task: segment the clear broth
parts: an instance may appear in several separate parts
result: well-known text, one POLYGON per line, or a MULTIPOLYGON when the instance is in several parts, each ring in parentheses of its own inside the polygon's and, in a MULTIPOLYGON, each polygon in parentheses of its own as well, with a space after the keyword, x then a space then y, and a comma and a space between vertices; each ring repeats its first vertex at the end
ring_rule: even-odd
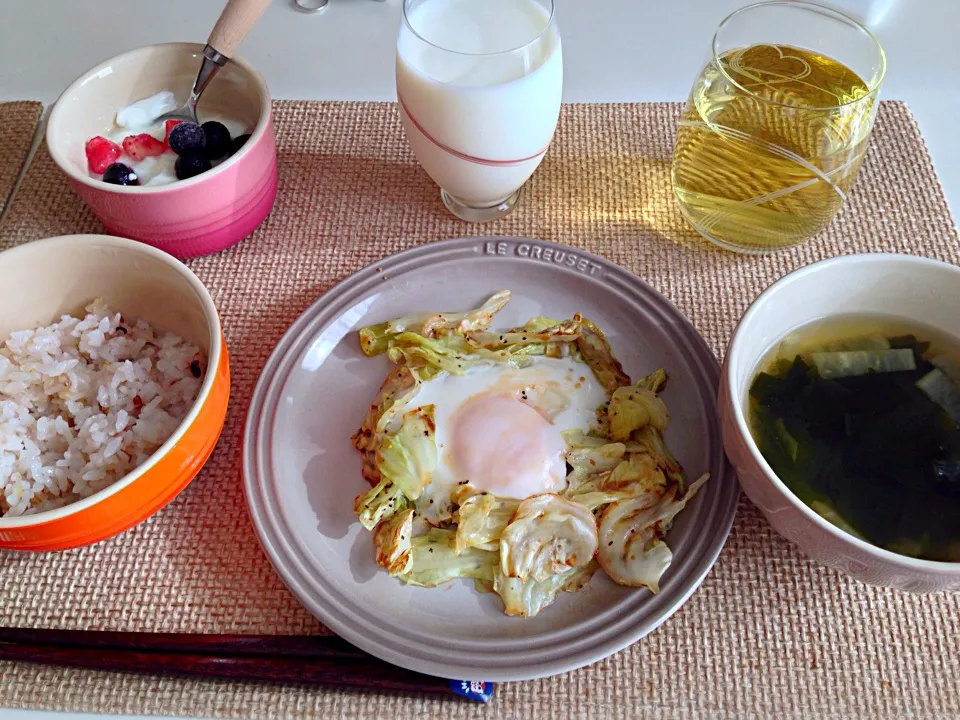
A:
POLYGON ((842 529, 883 548, 909 556, 942 561, 960 561, 960 425, 914 383, 936 369, 929 360, 946 358, 960 366, 960 341, 934 328, 892 317, 873 315, 841 315, 811 323, 790 333, 763 358, 754 374, 747 401, 751 431, 762 454, 783 482, 813 510, 842 529), (816 369, 812 353, 859 350, 893 338, 895 348, 906 342, 907 335, 928 346, 914 349, 916 370, 895 372, 870 372, 857 377, 824 378, 816 369), (958 473, 948 479, 945 468, 957 467, 958 473), (810 367, 804 371, 797 358, 810 367))

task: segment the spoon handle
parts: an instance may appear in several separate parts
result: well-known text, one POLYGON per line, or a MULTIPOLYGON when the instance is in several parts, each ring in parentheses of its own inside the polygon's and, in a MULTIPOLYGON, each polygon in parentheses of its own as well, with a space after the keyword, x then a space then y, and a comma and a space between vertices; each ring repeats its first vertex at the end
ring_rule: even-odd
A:
POLYGON ((209 37, 207 44, 227 58, 232 57, 235 51, 251 29, 255 25, 271 0, 228 0, 215 25, 209 37))

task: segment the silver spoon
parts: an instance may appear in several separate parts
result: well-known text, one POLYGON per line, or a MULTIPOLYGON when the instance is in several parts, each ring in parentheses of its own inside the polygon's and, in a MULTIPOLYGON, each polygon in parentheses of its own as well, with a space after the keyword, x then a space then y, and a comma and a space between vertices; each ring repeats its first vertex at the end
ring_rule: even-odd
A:
POLYGON ((155 123, 170 119, 183 120, 198 124, 196 106, 202 93, 221 67, 229 60, 248 33, 257 22, 271 0, 228 0, 213 29, 202 52, 203 58, 201 66, 189 97, 184 105, 155 119, 155 123))

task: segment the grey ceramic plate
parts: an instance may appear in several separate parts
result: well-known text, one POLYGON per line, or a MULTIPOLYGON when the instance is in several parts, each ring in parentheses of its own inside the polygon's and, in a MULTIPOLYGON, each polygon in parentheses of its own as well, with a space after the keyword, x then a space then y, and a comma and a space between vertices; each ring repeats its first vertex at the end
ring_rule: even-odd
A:
POLYGON ((683 604, 711 568, 730 530, 739 489, 723 458, 715 400, 719 374, 718 363, 690 323, 673 305, 634 275, 601 258, 558 244, 514 238, 467 238, 424 245, 402 252, 356 273, 324 294, 288 330, 267 362, 254 393, 245 432, 243 458, 244 482, 251 515, 261 542, 274 567, 297 598, 330 629, 371 654, 401 666, 437 676, 494 681, 523 680, 567 671, 596 661, 642 638, 683 604), (629 374, 637 377, 661 366, 671 375, 664 397, 672 413, 666 439, 691 478, 708 470, 713 477, 677 520, 667 539, 675 558, 657 594, 616 586, 601 572, 580 593, 563 593, 554 604, 530 620, 505 616, 497 595, 477 592, 467 579, 432 589, 405 587, 375 566, 371 538, 352 516, 352 497, 367 487, 360 474, 360 459, 349 441, 390 365, 385 358, 367 358, 360 352, 355 331, 365 325, 408 313, 473 307, 500 287, 513 290, 514 298, 496 318, 497 326, 519 325, 534 314, 566 318, 579 311, 600 325, 629 374))

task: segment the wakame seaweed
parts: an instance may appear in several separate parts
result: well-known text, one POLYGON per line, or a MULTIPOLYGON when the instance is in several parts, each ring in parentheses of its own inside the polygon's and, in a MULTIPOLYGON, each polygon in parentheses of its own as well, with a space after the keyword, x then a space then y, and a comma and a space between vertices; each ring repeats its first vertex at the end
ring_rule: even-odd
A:
POLYGON ((960 561, 960 428, 947 412, 917 386, 917 382, 935 368, 926 356, 930 344, 911 335, 887 338, 892 349, 912 348, 917 366, 913 370, 873 372, 855 376, 822 378, 814 365, 798 355, 792 360, 780 359, 754 379, 750 391, 754 433, 759 449, 777 474, 800 499, 815 508, 824 505, 861 536, 880 547, 924 559, 960 561))

